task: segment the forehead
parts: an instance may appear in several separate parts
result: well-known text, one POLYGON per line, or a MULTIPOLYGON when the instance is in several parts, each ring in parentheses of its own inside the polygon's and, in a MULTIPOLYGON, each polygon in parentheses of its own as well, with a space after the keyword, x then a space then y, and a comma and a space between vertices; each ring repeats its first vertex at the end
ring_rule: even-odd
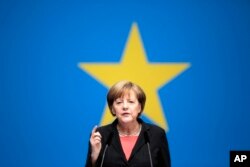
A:
POLYGON ((120 95, 115 98, 115 99, 124 98, 137 98, 136 92, 132 89, 128 89, 123 91, 122 91, 120 95))

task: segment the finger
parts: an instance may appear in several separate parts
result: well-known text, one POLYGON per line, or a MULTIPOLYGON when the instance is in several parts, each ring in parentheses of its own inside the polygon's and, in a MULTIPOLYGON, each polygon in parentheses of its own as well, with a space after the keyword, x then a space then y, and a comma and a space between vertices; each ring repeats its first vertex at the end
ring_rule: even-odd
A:
POLYGON ((101 138, 98 136, 94 138, 94 142, 95 141, 101 142, 101 138))
POLYGON ((92 134, 92 138, 99 137, 101 140, 102 137, 100 133, 98 132, 96 132, 92 134))
POLYGON ((95 133, 98 126, 96 124, 92 130, 92 134, 95 133))
POLYGON ((97 143, 101 143, 101 136, 92 136, 92 139, 91 137, 90 141, 92 144, 97 143))

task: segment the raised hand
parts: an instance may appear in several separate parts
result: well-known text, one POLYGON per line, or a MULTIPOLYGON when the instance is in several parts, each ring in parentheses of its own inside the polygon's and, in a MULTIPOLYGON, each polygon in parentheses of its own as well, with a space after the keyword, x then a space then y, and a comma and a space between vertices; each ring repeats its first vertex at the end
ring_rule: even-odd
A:
POLYGON ((91 148, 92 152, 91 151, 92 164, 96 164, 95 163, 98 157, 102 146, 101 141, 101 139, 102 137, 100 133, 96 131, 97 127, 96 125, 92 130, 92 131, 90 139, 91 148))

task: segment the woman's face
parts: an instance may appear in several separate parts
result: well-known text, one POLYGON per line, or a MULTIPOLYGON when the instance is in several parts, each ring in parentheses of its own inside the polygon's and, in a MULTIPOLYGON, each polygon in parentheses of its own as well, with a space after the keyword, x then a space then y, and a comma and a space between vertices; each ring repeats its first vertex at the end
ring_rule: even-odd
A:
POLYGON ((137 120, 138 115, 141 111, 141 107, 140 103, 139 103, 135 93, 133 90, 130 90, 129 92, 122 97, 115 99, 114 103, 113 101, 112 111, 116 116, 121 123, 127 123, 132 122, 136 120, 137 120))

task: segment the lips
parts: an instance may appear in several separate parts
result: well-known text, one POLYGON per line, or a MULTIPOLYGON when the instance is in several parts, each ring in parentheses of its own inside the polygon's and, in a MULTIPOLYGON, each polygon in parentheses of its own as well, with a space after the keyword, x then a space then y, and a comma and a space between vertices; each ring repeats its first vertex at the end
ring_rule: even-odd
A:
POLYGON ((129 116, 131 114, 129 113, 122 113, 122 116, 129 116))

